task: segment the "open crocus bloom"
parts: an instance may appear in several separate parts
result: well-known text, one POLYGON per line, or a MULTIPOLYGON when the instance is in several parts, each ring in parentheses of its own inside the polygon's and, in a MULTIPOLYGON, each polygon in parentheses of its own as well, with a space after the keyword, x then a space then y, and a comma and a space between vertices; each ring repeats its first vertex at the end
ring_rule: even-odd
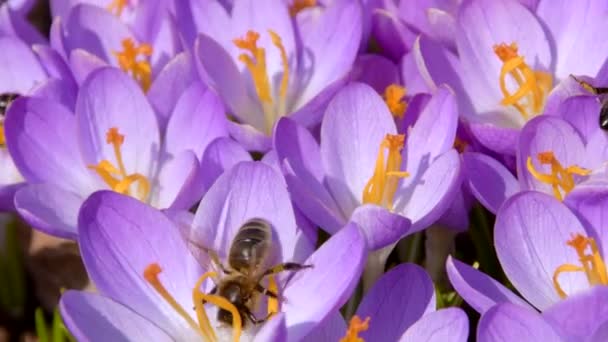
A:
MULTIPOLYGON (((608 140, 594 121, 595 128, 586 136, 566 120, 554 115, 544 115, 531 120, 522 128, 518 141, 517 166, 517 178, 501 163, 489 156, 480 153, 468 152, 463 154, 463 163, 465 170, 465 176, 472 192, 479 201, 492 212, 496 213, 504 201, 517 192, 528 190, 540 191, 551 195, 560 201, 568 197, 568 194, 579 187, 598 187, 607 185, 606 170, 606 148, 608 140)), ((596 119, 599 109, 597 105, 580 107, 576 113, 589 118, 592 114, 596 119)), ((588 99, 580 99, 574 103, 588 102, 588 99)))
POLYGON ((160 71, 168 61, 181 51, 181 44, 169 18, 168 1, 139 1, 140 5, 132 25, 128 25, 118 16, 113 8, 108 8, 111 4, 116 2, 128 4, 130 0, 108 1, 103 4, 99 1, 77 1, 73 3, 63 3, 55 2, 56 11, 50 35, 51 46, 68 62, 77 81, 80 85, 92 71, 100 67, 111 65, 120 68, 135 79, 146 92, 160 71))
POLYGON ((600 13, 605 13, 607 4, 602 1, 591 0, 575 3, 566 0, 552 1, 539 1, 535 14, 516 0, 502 1, 481 0, 464 2, 457 17, 456 43, 459 59, 452 58, 451 52, 439 46, 429 50, 419 50, 418 57, 422 57, 425 80, 430 83, 446 83, 452 86, 458 95, 462 114, 470 124, 473 133, 482 144, 495 152, 514 155, 517 137, 520 129, 528 120, 549 110, 549 103, 560 102, 564 94, 557 85, 571 82, 569 74, 596 76, 606 61, 608 53, 608 43, 595 43, 594 32, 608 29, 608 24, 600 13), (583 60, 573 55, 571 51, 588 51, 583 60))
POLYGON ((332 315, 306 338, 311 341, 337 341, 343 336, 349 341, 356 341, 355 337, 361 338, 365 341, 422 341, 435 342, 446 341, 463 342, 467 340, 469 327, 466 315, 462 310, 454 308, 436 311, 436 302, 435 293, 432 281, 423 268, 413 264, 402 264, 391 269, 378 280, 361 301, 356 313, 347 325, 339 313, 332 315))
POLYGON ((361 37, 361 9, 357 1, 336 1, 324 8, 304 9, 295 20, 290 16, 286 2, 281 0, 271 1, 239 0, 234 2, 230 16, 226 13, 225 9, 213 1, 207 1, 205 5, 206 15, 195 22, 198 32, 202 33, 196 44, 196 52, 210 86, 215 88, 241 125, 233 125, 232 135, 247 148, 252 150, 265 151, 270 148, 270 136, 277 121, 283 116, 289 115, 302 124, 308 126, 319 122, 324 106, 341 84, 353 64, 361 37))
MULTIPOLYGON (((523 192, 515 195, 505 202, 498 213, 495 229, 495 242, 497 254, 504 271, 513 285, 530 304, 546 315, 550 315, 566 334, 579 334, 576 330, 581 328, 576 324, 586 322, 602 323, 591 310, 585 315, 579 315, 574 323, 570 314, 550 314, 565 300, 598 288, 603 288, 604 298, 608 279, 604 253, 607 241, 605 211, 608 205, 608 194, 605 190, 589 189, 576 189, 562 203, 549 194, 532 191, 523 192)), ((482 314, 498 303, 508 302, 531 309, 530 305, 498 282, 469 266, 450 258, 447 264, 448 274, 453 285, 460 295, 475 309, 482 314)), ((595 307, 587 305, 587 309, 595 307)), ((587 332, 595 330, 590 328, 587 332)))
POLYGON ((369 248, 375 250, 394 243, 408 231, 424 229, 438 218, 450 205, 453 192, 459 187, 459 156, 452 147, 455 134, 457 118, 453 96, 447 88, 442 88, 436 93, 420 115, 413 127, 404 135, 397 134, 393 117, 379 95, 369 86, 355 83, 347 86, 336 95, 326 110, 321 129, 321 145, 317 143, 308 131, 288 119, 282 119, 277 126, 274 145, 285 172, 287 182, 296 204, 309 219, 330 233, 334 233, 350 220, 357 222, 365 232, 369 248))
MULTIPOLYGON (((139 339, 144 334, 150 334, 156 339, 199 341, 206 335, 230 340, 236 331, 216 321, 216 308, 209 304, 203 306, 197 296, 211 289, 212 284, 208 279, 202 287, 196 281, 207 271, 195 258, 188 245, 193 242, 217 252, 221 261, 225 264, 229 245, 241 224, 251 218, 258 217, 269 221, 273 228, 273 251, 272 264, 288 261, 314 265, 297 273, 287 282, 287 277, 278 277, 279 313, 262 326, 248 322, 241 334, 241 340, 263 339, 280 333, 283 340, 299 340, 345 302, 356 285, 365 259, 365 239, 355 226, 346 227, 312 254, 314 246, 297 226, 284 182, 276 171, 260 162, 243 162, 222 175, 204 197, 189 227, 179 227, 162 213, 134 199, 111 192, 96 192, 84 204, 79 217, 79 241, 84 262, 99 291, 99 295, 71 292, 65 294, 61 302, 61 312, 68 327, 78 340, 139 339), (208 317, 209 323, 204 323, 203 314, 208 317), (154 268, 161 273, 149 272, 154 268), (188 236, 186 243, 182 231, 188 236)), ((204 251, 199 250, 197 254, 206 255, 204 251)))
MULTIPOLYGON (((201 117, 198 121, 191 120, 189 111, 183 115, 176 109, 166 132, 159 130, 155 114, 139 86, 128 76, 115 68, 102 68, 93 73, 81 86, 74 113, 64 106, 48 98, 22 97, 12 104, 6 120, 7 146, 20 172, 29 183, 15 195, 15 205, 22 216, 35 227, 57 236, 75 238, 78 211, 84 199, 96 190, 109 189, 129 195, 159 208, 189 208, 198 198, 198 167, 203 148, 198 145, 209 143, 203 136, 192 142, 190 131, 199 127, 197 122, 211 122, 216 115, 223 119, 223 106, 215 99, 204 96, 198 100, 205 102, 207 116, 196 111, 201 117), (164 137, 161 144, 161 133, 164 137)), ((221 126, 211 126, 206 135, 221 135, 221 126)))

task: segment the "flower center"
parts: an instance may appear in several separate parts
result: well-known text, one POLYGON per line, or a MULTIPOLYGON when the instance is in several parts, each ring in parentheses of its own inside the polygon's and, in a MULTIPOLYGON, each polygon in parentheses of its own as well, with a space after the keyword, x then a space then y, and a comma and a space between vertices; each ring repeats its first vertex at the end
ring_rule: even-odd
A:
POLYGON ((543 183, 551 185, 553 190, 554 195, 558 200, 563 201, 562 190, 565 196, 575 187, 574 175, 584 176, 589 175, 591 171, 581 167, 574 165, 564 168, 551 151, 546 152, 542 152, 537 155, 537 158, 541 165, 550 165, 551 169, 551 173, 541 173, 535 168, 532 162, 532 158, 528 156, 527 163, 527 168, 533 177, 543 183))
POLYGON ((543 108, 546 97, 552 85, 552 76, 545 72, 532 70, 525 62, 523 57, 518 55, 518 48, 515 42, 508 45, 502 43, 494 46, 494 52, 503 63, 500 73, 499 80, 500 87, 503 97, 501 104, 505 106, 514 106, 526 121, 532 116, 540 114, 543 108), (515 93, 510 93, 506 85, 506 81, 507 75, 510 75, 519 86, 515 93))
POLYGON ((111 13, 119 17, 120 17, 124 9, 127 5, 129 1, 130 0, 112 0, 110 4, 107 6, 107 10, 111 13))
POLYGON ((368 317, 363 321, 356 315, 351 318, 348 329, 344 337, 339 342, 364 342, 364 340, 357 335, 361 332, 368 330, 369 326, 370 317, 368 317))
POLYGON ((152 54, 153 50, 151 45, 143 43, 138 46, 136 46, 132 39, 127 38, 122 41, 123 50, 114 53, 119 65, 122 70, 131 75, 141 86, 144 91, 148 90, 151 84, 152 79, 151 75, 152 73, 150 64, 148 59, 152 54), (138 60, 141 54, 142 60, 138 60))
POLYGON ((383 97, 389 109, 393 116, 402 119, 407 108, 407 102, 405 102, 404 98, 406 94, 406 89, 403 87, 396 84, 390 84, 385 90, 383 97))
POLYGON ((125 136, 119 133, 117 127, 111 127, 106 134, 106 141, 113 146, 114 152, 118 167, 116 167, 109 161, 104 159, 96 165, 89 165, 88 168, 94 170, 113 191, 123 194, 131 195, 130 188, 132 184, 137 183, 138 185, 136 198, 142 201, 146 201, 150 192, 150 184, 148 179, 140 173, 127 174, 122 158, 121 147, 124 142, 125 136))
POLYGON ((289 12, 291 17, 295 17, 299 12, 307 8, 314 7, 317 5, 315 0, 294 0, 290 7, 289 8, 289 12))
POLYGON ((266 125, 266 133, 270 134, 275 121, 281 116, 286 114, 286 103, 289 78, 289 66, 286 51, 282 43, 280 36, 271 30, 268 31, 273 45, 278 49, 280 53, 283 71, 279 91, 279 98, 275 109, 275 103, 272 93, 272 89, 267 71, 266 58, 266 52, 264 48, 258 47, 257 42, 260 36, 256 31, 249 30, 243 38, 234 39, 233 42, 238 48, 247 51, 239 55, 239 60, 244 63, 250 73, 253 80, 257 95, 262 104, 264 112, 266 125))
POLYGON ((467 147, 468 147, 468 143, 464 140, 460 139, 459 137, 455 137, 455 140, 453 146, 460 154, 464 153, 467 147))
POLYGON ((606 265, 600 254, 595 240, 584 236, 580 234, 576 234, 571 240, 567 241, 567 245, 575 249, 579 258, 580 265, 564 264, 558 267, 555 271, 553 277, 553 284, 558 294, 562 299, 567 297, 567 295, 560 286, 558 278, 561 273, 577 272, 581 272, 585 273, 590 286, 601 285, 608 285, 608 274, 606 269, 606 265))
POLYGON ((387 134, 381 143, 375 166, 374 173, 367 183, 363 191, 362 198, 363 203, 371 203, 383 206, 392 211, 393 199, 397 189, 399 178, 409 177, 409 173, 400 170, 402 161, 401 152, 404 145, 405 135, 395 135, 387 134), (387 150, 387 155, 385 159, 385 150, 387 150))

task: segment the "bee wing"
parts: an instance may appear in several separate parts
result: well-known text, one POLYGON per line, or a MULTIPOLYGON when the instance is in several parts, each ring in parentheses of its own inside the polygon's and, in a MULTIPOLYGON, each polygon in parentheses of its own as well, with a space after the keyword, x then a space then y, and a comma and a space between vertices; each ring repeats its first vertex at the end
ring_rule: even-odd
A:
POLYGON ((197 261, 202 268, 206 271, 212 271, 221 276, 222 272, 220 266, 216 264, 210 254, 212 250, 196 242, 189 238, 185 238, 186 244, 191 254, 197 261))

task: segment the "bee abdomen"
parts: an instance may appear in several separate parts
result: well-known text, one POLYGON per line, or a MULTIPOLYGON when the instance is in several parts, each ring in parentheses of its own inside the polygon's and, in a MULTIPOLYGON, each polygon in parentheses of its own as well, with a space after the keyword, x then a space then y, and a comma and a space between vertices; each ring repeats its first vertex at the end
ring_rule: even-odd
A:
POLYGON ((271 239, 271 228, 270 223, 262 219, 256 218, 249 220, 242 225, 234 238, 230 248, 229 259, 229 263, 231 267, 244 273, 248 273, 247 271, 254 267, 258 266, 264 263, 268 251, 270 247, 271 239))

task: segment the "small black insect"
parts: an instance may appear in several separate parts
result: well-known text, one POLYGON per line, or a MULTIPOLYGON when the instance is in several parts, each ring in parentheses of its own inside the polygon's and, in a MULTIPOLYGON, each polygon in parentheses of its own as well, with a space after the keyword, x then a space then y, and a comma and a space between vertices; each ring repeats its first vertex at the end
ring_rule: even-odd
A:
POLYGON ((0 94, 0 115, 4 116, 10 105, 18 96, 17 94, 9 93, 3 93, 5 94, 0 94))
MULTIPOLYGON (((600 98, 601 108, 599 116, 599 124, 602 129, 608 131, 608 97, 604 97, 601 100, 600 98)), ((608 87, 595 87, 589 83, 585 81, 579 79, 572 75, 570 76, 581 85, 585 89, 591 93, 598 96, 608 94, 608 87)))

